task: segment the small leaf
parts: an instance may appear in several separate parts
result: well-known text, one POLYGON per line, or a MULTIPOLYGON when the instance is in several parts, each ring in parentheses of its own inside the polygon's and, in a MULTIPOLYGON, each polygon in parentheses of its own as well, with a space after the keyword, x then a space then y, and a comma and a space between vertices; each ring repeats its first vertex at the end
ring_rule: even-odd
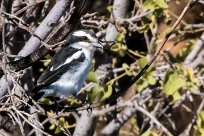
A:
POLYGON ((39 71, 39 72, 43 73, 41 72, 44 72, 44 68, 40 68, 39 71))
POLYGON ((147 86, 148 88, 148 84, 147 80, 146 80, 143 78, 141 79, 137 82, 135 87, 138 92, 139 92, 146 88, 147 86))
POLYGON ((63 125, 65 121, 64 117, 60 117, 58 121, 60 126, 64 126, 63 125))
POLYGON ((68 128, 70 128, 70 126, 68 122, 66 120, 63 125, 63 127, 67 129, 68 128))
POLYGON ((130 68, 128 64, 127 63, 123 63, 122 66, 124 69, 129 69, 130 68))
POLYGON ((49 111, 48 111, 45 113, 49 116, 53 116, 54 114, 55 113, 51 110, 49 111))
POLYGON ((194 77, 194 71, 192 67, 188 67, 190 68, 187 68, 187 74, 190 81, 192 81, 194 77))
POLYGON ((153 11, 155 9, 156 3, 152 0, 146 0, 143 4, 143 6, 142 6, 144 9, 153 11))
POLYGON ((158 136, 158 134, 152 131, 148 130, 144 132, 141 136, 158 136))
POLYGON ((203 122, 204 124, 204 111, 203 111, 199 113, 199 115, 203 122))
POLYGON ((172 31, 171 27, 169 27, 164 31, 162 36, 164 36, 164 37, 171 33, 172 31))
POLYGON ((200 116, 199 115, 196 121, 197 126, 200 128, 202 123, 202 120, 200 116))
POLYGON ((89 91, 88 96, 89 100, 94 101, 94 99, 97 98, 95 97, 100 95, 100 97, 103 92, 104 92, 104 88, 101 86, 96 86, 92 88, 91 87, 91 91, 89 91))
POLYGON ((164 8, 168 8, 168 6, 165 0, 155 0, 155 2, 159 7, 164 8))
POLYGON ((156 80, 152 75, 148 75, 147 80, 150 85, 155 85, 156 84, 156 80))
POLYGON ((146 131, 140 136, 151 136, 151 132, 150 131, 146 131))
POLYGON ((118 52, 119 51, 121 47, 121 43, 117 43, 113 45, 110 49, 115 52, 118 52))
POLYGON ((50 59, 49 61, 45 61, 43 64, 46 68, 50 62, 50 59))
POLYGON ((141 69, 145 67, 148 62, 148 61, 146 57, 143 57, 138 60, 138 64, 140 68, 141 69))
POLYGON ((121 42, 123 41, 125 37, 125 33, 123 32, 121 33, 119 33, 116 37, 116 41, 121 42))
POLYGON ((124 57, 126 53, 126 50, 119 50, 118 54, 119 54, 120 57, 124 57))
POLYGON ((147 32, 148 31, 150 27, 149 24, 144 24, 143 26, 139 28, 138 32, 141 33, 147 32))
POLYGON ((49 130, 51 130, 55 129, 56 125, 55 127, 55 124, 52 124, 49 128, 49 130))
POLYGON ((108 6, 107 9, 110 13, 112 10, 112 6, 108 6))
POLYGON ((102 99, 103 100, 111 96, 112 94, 112 85, 108 85, 106 92, 104 89, 104 93, 102 99))
POLYGON ((48 98, 42 98, 41 97, 40 102, 47 105, 52 105, 54 103, 48 98))
POLYGON ((174 92, 176 93, 173 93, 172 97, 173 95, 173 101, 177 101, 177 100, 181 99, 181 96, 179 92, 177 91, 174 92))
POLYGON ((86 79, 87 82, 91 82, 98 83, 98 79, 96 74, 94 73, 96 72, 90 71, 86 79))
POLYGON ((163 87, 164 93, 166 93, 166 95, 172 95, 182 87, 186 85, 186 83, 185 79, 181 78, 178 73, 177 71, 171 71, 167 73, 165 79, 163 87))
MULTIPOLYGON (((146 57, 142 57, 138 60, 138 64, 141 70, 142 69, 146 66, 146 65, 148 62, 147 58, 146 57)), ((153 70, 153 66, 151 65, 147 70, 147 72, 149 72, 153 70)))
POLYGON ((203 127, 204 121, 204 111, 201 111, 197 117, 196 121, 196 125, 194 125, 194 130, 195 128, 194 135, 196 136, 200 136, 204 135, 204 125, 203 127))
POLYGON ((57 127, 54 132, 54 134, 58 134, 62 132, 63 131, 59 128, 61 127, 57 127))

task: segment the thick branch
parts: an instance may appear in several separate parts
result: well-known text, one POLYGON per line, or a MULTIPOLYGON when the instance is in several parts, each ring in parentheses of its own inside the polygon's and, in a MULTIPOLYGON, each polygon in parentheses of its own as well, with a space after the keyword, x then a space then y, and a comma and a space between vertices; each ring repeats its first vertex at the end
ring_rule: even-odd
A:
MULTIPOLYGON (((62 22, 66 25, 64 25, 56 32, 50 36, 49 34, 49 39, 45 39, 48 41, 48 44, 53 44, 57 43, 61 41, 65 38, 66 38, 69 33, 75 28, 76 24, 76 22, 78 22, 82 14, 85 13, 86 10, 90 3, 90 0, 85 0, 81 1, 76 1, 75 3, 76 9, 73 13, 71 17, 67 22, 62 22)), ((12 70, 17 71, 24 69, 30 66, 35 62, 38 60, 42 57, 46 55, 49 51, 50 50, 43 46, 34 52, 27 56, 19 60, 9 63, 9 66, 12 70)), ((42 40, 41 36, 40 39, 36 37, 39 41, 40 42, 41 38, 42 40)), ((41 43, 38 44, 42 45, 41 44, 41 43)))
MULTIPOLYGON (((194 62, 194 61, 198 56, 203 48, 204 40, 204 32, 196 42, 195 47, 193 49, 186 58, 184 62, 187 66, 188 65, 190 64, 192 65, 191 66, 195 67, 198 65, 193 64, 195 65, 192 64, 190 63, 194 62)), ((200 62, 204 61, 203 60, 202 56, 201 58, 200 56, 201 61, 200 62)))
MULTIPOLYGON (((45 39, 49 34, 53 28, 53 25, 56 24, 65 12, 66 11, 68 6, 70 5, 71 1, 67 0, 59 0, 47 16, 43 21, 40 26, 36 29, 35 34, 29 40, 23 49, 19 52, 18 56, 25 56, 25 57, 19 60, 13 62, 9 64, 10 68, 15 71, 18 71, 24 69, 28 67, 45 55, 50 51, 45 47, 44 46, 37 50, 36 49, 41 45, 41 41, 45 39)), ((86 0, 82 1, 76 1, 77 8, 69 20, 70 21, 66 23, 65 27, 61 28, 48 42, 50 44, 58 42, 62 40, 75 28, 76 24, 80 18, 81 14, 85 12, 87 8, 90 3, 90 0, 86 0)), ((1 97, 6 93, 6 89, 5 82, 4 75, 0 81, 1 86, 0 87, 0 97, 1 97)), ((11 86, 13 81, 9 80, 9 81, 9 85, 11 86)), ((10 77, 7 78, 10 79, 12 78, 10 77)))
MULTIPOLYGON (((56 4, 47 16, 43 21, 40 26, 36 29, 35 34, 36 36, 32 36, 24 47, 19 53, 18 55, 21 56, 26 56, 30 54, 35 50, 41 45, 41 40, 45 39, 48 35, 52 29, 52 25, 56 23, 61 17, 66 10, 68 5, 69 5, 70 1, 68 0, 61 0, 56 3, 56 4)), ((5 92, 6 94, 7 87, 5 83, 5 76, 3 76, 0 81, 0 97, 4 96, 5 92)), ((12 85, 11 77, 8 76, 7 78, 9 83, 9 86, 13 86, 12 85)))
POLYGON ((96 121, 95 117, 94 117, 89 113, 86 111, 82 111, 82 116, 80 118, 77 122, 75 130, 73 135, 76 136, 91 136, 93 135, 93 131, 95 128, 96 121))

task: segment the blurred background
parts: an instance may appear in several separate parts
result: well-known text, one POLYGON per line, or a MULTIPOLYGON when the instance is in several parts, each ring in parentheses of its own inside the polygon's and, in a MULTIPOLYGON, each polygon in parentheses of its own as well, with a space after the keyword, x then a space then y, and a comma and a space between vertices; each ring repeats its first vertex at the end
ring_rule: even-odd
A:
POLYGON ((204 36, 204 0, 199 0, 195 1, 188 7, 188 0, 97 0, 71 0, 59 6, 55 12, 64 11, 54 16, 50 12, 57 4, 67 0, 2 0, 0 12, 0 94, 0 135, 24 135, 28 136, 59 135, 109 135, 132 136, 140 135, 144 136, 165 135, 197 135, 204 135, 204 113, 203 109, 204 103, 203 95, 204 69, 203 62, 204 54, 203 44, 204 36), (29 97, 29 93, 36 84, 38 78, 46 68, 55 52, 64 47, 61 43, 72 31, 79 29, 86 29, 94 31, 100 40, 103 41, 104 52, 95 54, 90 72, 83 87, 80 92, 81 96, 90 102, 91 111, 88 110, 86 105, 74 96, 66 99, 60 103, 60 108, 52 107, 55 99, 51 98, 43 98, 37 107, 33 106, 32 110, 26 111, 19 110, 19 105, 26 102, 29 97), (154 56, 155 52, 159 50, 165 37, 170 33, 175 22, 179 20, 181 13, 187 5, 188 11, 182 18, 176 29, 172 31, 171 35, 154 62, 142 76, 131 86, 130 81, 137 75, 154 56), (60 14, 59 20, 54 23, 47 23, 44 27, 42 21, 55 19, 60 14))

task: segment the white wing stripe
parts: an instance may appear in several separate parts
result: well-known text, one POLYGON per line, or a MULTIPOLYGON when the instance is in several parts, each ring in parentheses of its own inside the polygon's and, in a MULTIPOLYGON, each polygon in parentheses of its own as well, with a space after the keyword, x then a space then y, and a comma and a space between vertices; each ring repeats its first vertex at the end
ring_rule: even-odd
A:
MULTIPOLYGON (((59 68, 64 65, 68 64, 74 60, 78 59, 81 55, 82 53, 82 51, 78 51, 71 56, 72 57, 67 58, 65 62, 57 67, 57 68, 54 69, 55 70, 59 68)), ((53 66, 50 68, 50 71, 53 71, 53 66)))

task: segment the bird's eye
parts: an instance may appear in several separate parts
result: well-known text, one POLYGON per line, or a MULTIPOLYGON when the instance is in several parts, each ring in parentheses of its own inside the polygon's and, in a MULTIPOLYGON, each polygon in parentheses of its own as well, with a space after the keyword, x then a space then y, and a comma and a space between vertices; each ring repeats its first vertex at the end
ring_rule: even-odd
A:
POLYGON ((87 37, 85 36, 83 36, 83 40, 87 40, 87 37))

